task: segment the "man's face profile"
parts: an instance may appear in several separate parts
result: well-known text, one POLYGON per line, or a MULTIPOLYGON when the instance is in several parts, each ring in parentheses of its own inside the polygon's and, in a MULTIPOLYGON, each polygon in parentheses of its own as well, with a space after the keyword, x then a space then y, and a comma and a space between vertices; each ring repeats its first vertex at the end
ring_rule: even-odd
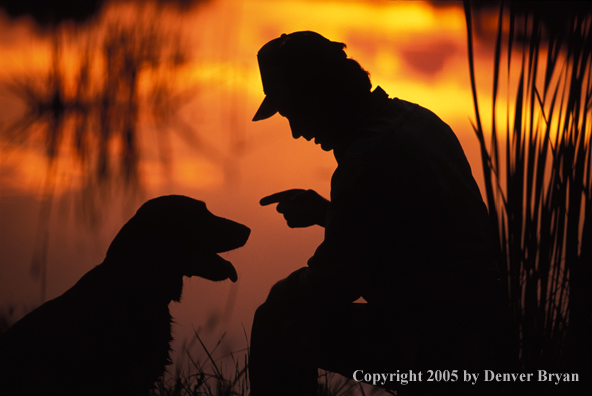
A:
POLYGON ((328 115, 322 110, 322 105, 312 98, 309 100, 302 98, 297 99, 292 96, 290 100, 282 100, 279 106, 279 114, 288 119, 293 138, 298 139, 302 137, 309 142, 314 139, 314 143, 321 146, 324 151, 330 151, 335 148, 337 136, 334 132, 335 126, 329 119, 328 115))

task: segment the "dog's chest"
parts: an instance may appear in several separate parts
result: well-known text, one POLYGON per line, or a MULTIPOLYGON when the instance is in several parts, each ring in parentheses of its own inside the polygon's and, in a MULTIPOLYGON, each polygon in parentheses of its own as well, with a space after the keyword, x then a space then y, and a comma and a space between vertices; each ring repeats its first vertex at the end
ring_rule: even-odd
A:
POLYGON ((147 379, 153 383, 164 371, 166 365, 170 363, 170 343, 172 339, 172 330, 171 332, 172 320, 168 306, 160 303, 159 305, 143 307, 138 313, 129 315, 137 317, 131 321, 125 330, 128 341, 127 354, 130 360, 135 360, 139 369, 140 367, 147 379))

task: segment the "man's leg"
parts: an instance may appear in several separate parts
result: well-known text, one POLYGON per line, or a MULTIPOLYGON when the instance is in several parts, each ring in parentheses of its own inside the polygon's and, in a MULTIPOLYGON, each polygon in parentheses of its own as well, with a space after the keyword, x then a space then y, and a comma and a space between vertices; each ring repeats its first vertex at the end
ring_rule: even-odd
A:
POLYGON ((401 368, 409 346, 408 338, 401 333, 401 326, 396 326, 379 311, 368 304, 351 304, 340 307, 325 307, 311 303, 306 303, 293 299, 271 299, 259 307, 255 315, 251 337, 251 345, 249 367, 250 372, 251 392, 252 396, 279 395, 294 395, 311 396, 317 394, 317 368, 335 372, 351 378, 356 370, 367 372, 384 372, 401 368))
POLYGON ((283 395, 291 395, 312 396, 317 394, 317 369, 312 360, 311 342, 312 338, 313 317, 302 304, 293 299, 270 299, 258 308, 255 315, 252 329, 249 362, 250 387, 252 396, 283 395))
MULTIPOLYGON (((270 299, 258 309, 254 320, 251 340, 250 369, 251 391, 253 396, 278 395, 317 395, 317 367, 352 378, 357 369, 366 373, 378 373, 415 372, 431 370, 467 370, 477 373, 484 369, 493 369, 499 365, 496 361, 498 353, 503 360, 503 343, 495 341, 503 339, 502 316, 496 306, 500 305, 494 295, 490 300, 472 296, 443 310, 422 311, 405 317, 390 315, 388 311, 369 304, 353 304, 330 308, 293 299, 270 299)), ((496 394, 497 389, 489 384, 474 386, 458 381, 454 383, 427 382, 423 377, 423 381, 402 385, 396 381, 382 385, 388 388, 398 388, 411 394, 420 393, 436 388, 442 394, 483 395, 496 394)))

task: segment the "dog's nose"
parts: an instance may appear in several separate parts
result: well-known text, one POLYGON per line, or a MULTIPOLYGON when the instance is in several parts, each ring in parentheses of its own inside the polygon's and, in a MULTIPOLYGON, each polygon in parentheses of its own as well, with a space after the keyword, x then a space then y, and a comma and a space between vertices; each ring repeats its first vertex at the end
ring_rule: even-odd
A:
POLYGON ((238 223, 236 224, 240 225, 242 230, 238 232, 241 234, 241 239, 245 240, 244 241, 243 245, 246 243, 250 235, 251 231, 251 229, 243 224, 238 223))

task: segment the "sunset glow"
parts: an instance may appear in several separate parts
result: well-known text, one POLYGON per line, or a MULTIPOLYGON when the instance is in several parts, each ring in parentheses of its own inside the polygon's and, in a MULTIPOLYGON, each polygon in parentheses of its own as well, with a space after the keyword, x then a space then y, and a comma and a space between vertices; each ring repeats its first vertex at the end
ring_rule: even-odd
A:
MULTIPOLYGON (((322 229, 291 230, 273 208, 258 206, 260 197, 289 188, 311 188, 326 196, 336 160, 310 142, 292 140, 287 121, 278 116, 256 123, 250 121, 264 97, 256 57, 259 47, 281 34, 302 30, 314 30, 332 40, 347 43, 347 53, 371 73, 373 87, 380 85, 391 96, 417 103, 432 110, 453 128, 461 141, 477 179, 481 179, 479 150, 469 121, 474 115, 468 75, 465 22, 461 1, 439 8, 422 1, 382 1, 210 0, 181 12, 173 7, 139 6, 145 2, 108 2, 96 19, 85 25, 58 27, 56 35, 36 31, 30 19, 10 20, 0 13, 0 131, 21 122, 27 110, 26 93, 4 88, 25 77, 43 95, 46 104, 51 102, 52 67, 55 57, 54 36, 59 44, 57 55, 64 108, 63 141, 72 143, 76 124, 88 130, 88 155, 85 169, 72 145, 61 145, 53 187, 56 199, 49 223, 47 298, 57 297, 93 266, 100 263, 111 239, 142 201, 159 195, 182 194, 205 200, 213 212, 248 225, 253 231, 247 246, 228 254, 239 274, 238 284, 212 284, 205 281, 188 280, 183 302, 173 309, 178 326, 177 338, 179 345, 214 312, 235 308, 210 336, 214 340, 227 327, 234 339, 242 339, 242 325, 249 329, 253 313, 273 283, 305 264, 322 238, 322 229), (72 204, 80 191, 96 182, 99 134, 125 130, 128 115, 137 109, 137 118, 129 116, 137 136, 139 191, 134 205, 123 205, 126 190, 116 182, 111 189, 115 198, 95 198, 103 211, 95 215, 101 225, 89 231, 74 218, 60 218, 58 209, 72 204), (123 70, 117 84, 108 86, 105 43, 110 33, 126 34, 127 45, 151 39, 151 28, 156 32, 156 45, 139 46, 134 73, 123 70), (111 130, 102 125, 108 89, 113 89, 109 104, 111 130), (159 61, 151 63, 144 52, 162 44, 159 61), (87 50, 90 64, 87 84, 79 84, 87 50)), ((0 134, 0 280, 0 304, 29 308, 39 303, 39 279, 28 276, 32 257, 40 249, 36 242, 39 204, 47 198, 42 192, 47 179, 44 135, 50 117, 36 121, 36 134, 25 128, 19 136, 34 135, 27 144, 10 143, 0 134)), ((108 163, 113 173, 121 166, 122 137, 111 135, 108 163)), ((489 70, 490 61, 484 49, 477 58, 478 70, 489 70)), ((484 99, 491 84, 490 76, 481 74, 484 99)))
MULTIPOLYGON (((466 36, 463 13, 461 7, 435 8, 424 2, 397 2, 334 1, 324 2, 294 1, 242 1, 233 6, 228 2, 219 0, 189 10, 187 14, 180 15, 178 11, 148 7, 140 9, 134 4, 108 3, 97 22, 75 30, 69 26, 60 30, 64 43, 59 52, 59 64, 67 78, 63 83, 70 91, 78 89, 76 80, 85 45, 93 37, 91 48, 99 47, 106 28, 138 17, 147 21, 157 14, 162 15, 157 26, 179 36, 185 56, 184 63, 173 69, 166 65, 153 72, 143 67, 138 91, 142 97, 149 98, 156 84, 166 80, 174 94, 192 90, 195 98, 191 108, 183 103, 183 114, 193 127, 204 126, 206 130, 219 130, 224 136, 228 127, 221 119, 237 118, 238 128, 266 130, 266 124, 248 125, 249 113, 253 113, 262 97, 262 92, 255 55, 261 44, 283 32, 302 30, 317 30, 331 39, 348 43, 348 54, 370 71, 374 85, 380 85, 390 94, 427 106, 449 123, 465 122, 470 113, 472 102, 468 89, 466 73, 457 72, 466 68, 464 41, 466 36), (244 114, 228 114, 229 109, 224 106, 224 101, 237 101, 244 114)), ((13 78, 24 72, 38 79, 52 64, 52 40, 31 31, 31 25, 25 20, 9 23, 8 35, 29 45, 13 45, 0 47, 5 78, 13 78)), ((193 173, 180 172, 175 178, 188 176, 181 184, 201 185, 193 173)), ((103 73, 101 64, 94 64, 99 59, 93 54, 93 79, 100 80, 103 73)), ((14 115, 10 110, 1 117, 8 124, 14 115)), ((220 153, 227 148, 215 147, 220 153)), ((44 167, 33 167, 42 173, 44 167)))

